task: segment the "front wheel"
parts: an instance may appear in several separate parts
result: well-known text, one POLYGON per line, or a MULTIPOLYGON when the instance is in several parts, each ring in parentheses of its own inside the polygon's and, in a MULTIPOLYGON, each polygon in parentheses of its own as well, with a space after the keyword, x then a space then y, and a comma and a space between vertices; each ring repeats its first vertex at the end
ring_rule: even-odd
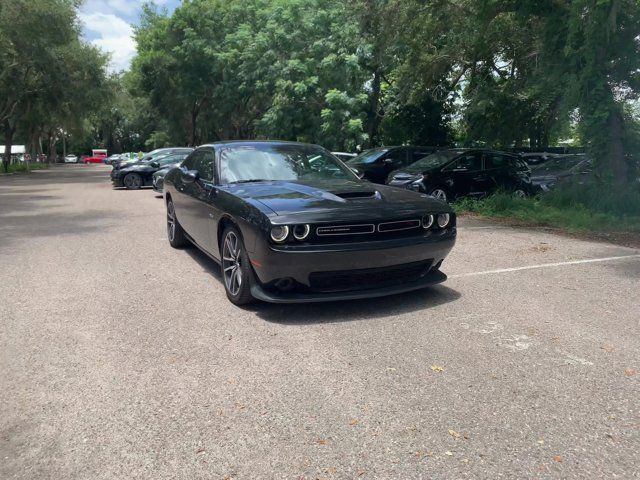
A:
POLYGON ((448 197, 446 191, 441 187, 434 187, 428 191, 428 195, 429 195, 435 198, 444 202, 448 202, 448 197))
POLYGON ((512 192, 513 197, 518 198, 525 198, 529 195, 527 193, 524 189, 517 189, 512 192))
POLYGON ((128 173, 124 178, 123 182, 125 187, 130 190, 136 190, 141 188, 142 184, 142 178, 139 174, 135 173, 128 173))
POLYGON ((243 305, 252 302, 254 299, 251 293, 251 285, 253 281, 253 272, 239 231, 234 227, 228 227, 224 232, 222 238, 222 259, 221 264, 223 280, 226 293, 230 301, 236 305, 243 305))
POLYGON ((177 219, 174 204, 170 198, 167 203, 167 234, 170 245, 174 248, 180 248, 184 247, 189 243, 182 228, 177 219))

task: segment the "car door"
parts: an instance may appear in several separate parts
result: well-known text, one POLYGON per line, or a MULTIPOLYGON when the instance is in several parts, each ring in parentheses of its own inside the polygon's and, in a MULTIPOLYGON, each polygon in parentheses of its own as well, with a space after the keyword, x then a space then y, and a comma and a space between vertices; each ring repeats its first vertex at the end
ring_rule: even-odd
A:
POLYGON ((185 188, 186 195, 189 197, 188 204, 189 211, 188 218, 190 228, 189 233, 193 240, 201 247, 211 253, 210 250, 210 243, 211 224, 214 217, 212 208, 210 204, 210 194, 215 190, 214 183, 214 168, 215 152, 212 147, 204 147, 199 149, 193 166, 193 170, 197 171, 197 179, 187 184, 185 188))
POLYGON ((453 196, 456 197, 470 195, 474 195, 478 178, 482 173, 482 152, 469 152, 460 156, 452 165, 447 168, 450 173, 452 181, 453 196))
POLYGON ((483 159, 484 172, 477 184, 477 190, 482 194, 487 194, 492 192, 499 188, 508 188, 514 182, 510 177, 511 157, 497 152, 485 152, 483 159))
POLYGON ((173 179, 175 191, 172 196, 176 217, 181 226, 189 236, 192 236, 193 224, 193 200, 191 196, 190 181, 187 173, 193 171, 200 155, 202 154, 200 150, 195 150, 183 161, 178 172, 177 172, 173 179))

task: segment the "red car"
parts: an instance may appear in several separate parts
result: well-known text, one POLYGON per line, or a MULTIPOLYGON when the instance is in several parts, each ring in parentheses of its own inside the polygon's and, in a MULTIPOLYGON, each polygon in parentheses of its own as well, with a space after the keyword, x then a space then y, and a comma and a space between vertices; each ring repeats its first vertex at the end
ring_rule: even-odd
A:
POLYGON ((107 156, 107 150, 103 149, 92 149, 92 155, 90 156, 83 157, 82 162, 85 164, 93 163, 97 163, 102 164, 107 156))

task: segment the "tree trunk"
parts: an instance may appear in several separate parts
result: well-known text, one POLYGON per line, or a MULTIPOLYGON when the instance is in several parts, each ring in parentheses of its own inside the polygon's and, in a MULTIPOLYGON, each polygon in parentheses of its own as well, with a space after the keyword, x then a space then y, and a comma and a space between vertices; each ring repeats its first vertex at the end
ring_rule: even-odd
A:
POLYGON ((196 133, 198 126, 198 112, 199 110, 197 102, 191 110, 191 120, 189 123, 189 147, 195 147, 197 138, 196 137, 196 133))
POLYGON ((623 141, 624 131, 623 121, 621 109, 618 105, 614 105, 610 113, 608 121, 609 127, 609 133, 611 145, 611 150, 609 156, 610 169, 613 177, 613 182, 615 186, 620 187, 626 186, 628 179, 628 166, 625 158, 623 141))
POLYGON ((8 173, 8 167, 10 163, 11 159, 11 154, 13 142, 13 138, 15 131, 15 127, 11 127, 9 121, 5 121, 4 125, 5 145, 5 151, 3 160, 3 164, 5 173, 8 173))
POLYGON ((375 145, 380 123, 380 117, 378 112, 380 100, 381 88, 381 76, 378 68, 375 68, 373 75, 372 87, 368 116, 368 126, 367 130, 368 136, 368 143, 370 147, 375 145))

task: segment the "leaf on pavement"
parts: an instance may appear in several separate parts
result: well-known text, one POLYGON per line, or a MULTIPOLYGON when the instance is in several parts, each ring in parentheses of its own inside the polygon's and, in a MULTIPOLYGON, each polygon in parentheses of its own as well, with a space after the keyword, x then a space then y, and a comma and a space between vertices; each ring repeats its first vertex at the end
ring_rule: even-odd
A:
POLYGON ((429 368, 431 368, 431 370, 437 373, 440 373, 444 371, 444 367, 439 365, 433 365, 429 368))
POLYGON ((635 376, 637 373, 635 369, 631 368, 627 368, 626 370, 625 368, 625 376, 630 377, 635 376))
POLYGON ((449 429, 448 432, 451 436, 455 438, 459 438, 461 435, 457 432, 455 430, 449 429))
POLYGON ((562 457, 559 455, 557 455, 553 457, 553 460, 559 463, 562 463, 563 461, 562 457))
POLYGON ((358 420, 356 419, 352 419, 349 423, 349 425, 354 426, 358 424, 358 420))

